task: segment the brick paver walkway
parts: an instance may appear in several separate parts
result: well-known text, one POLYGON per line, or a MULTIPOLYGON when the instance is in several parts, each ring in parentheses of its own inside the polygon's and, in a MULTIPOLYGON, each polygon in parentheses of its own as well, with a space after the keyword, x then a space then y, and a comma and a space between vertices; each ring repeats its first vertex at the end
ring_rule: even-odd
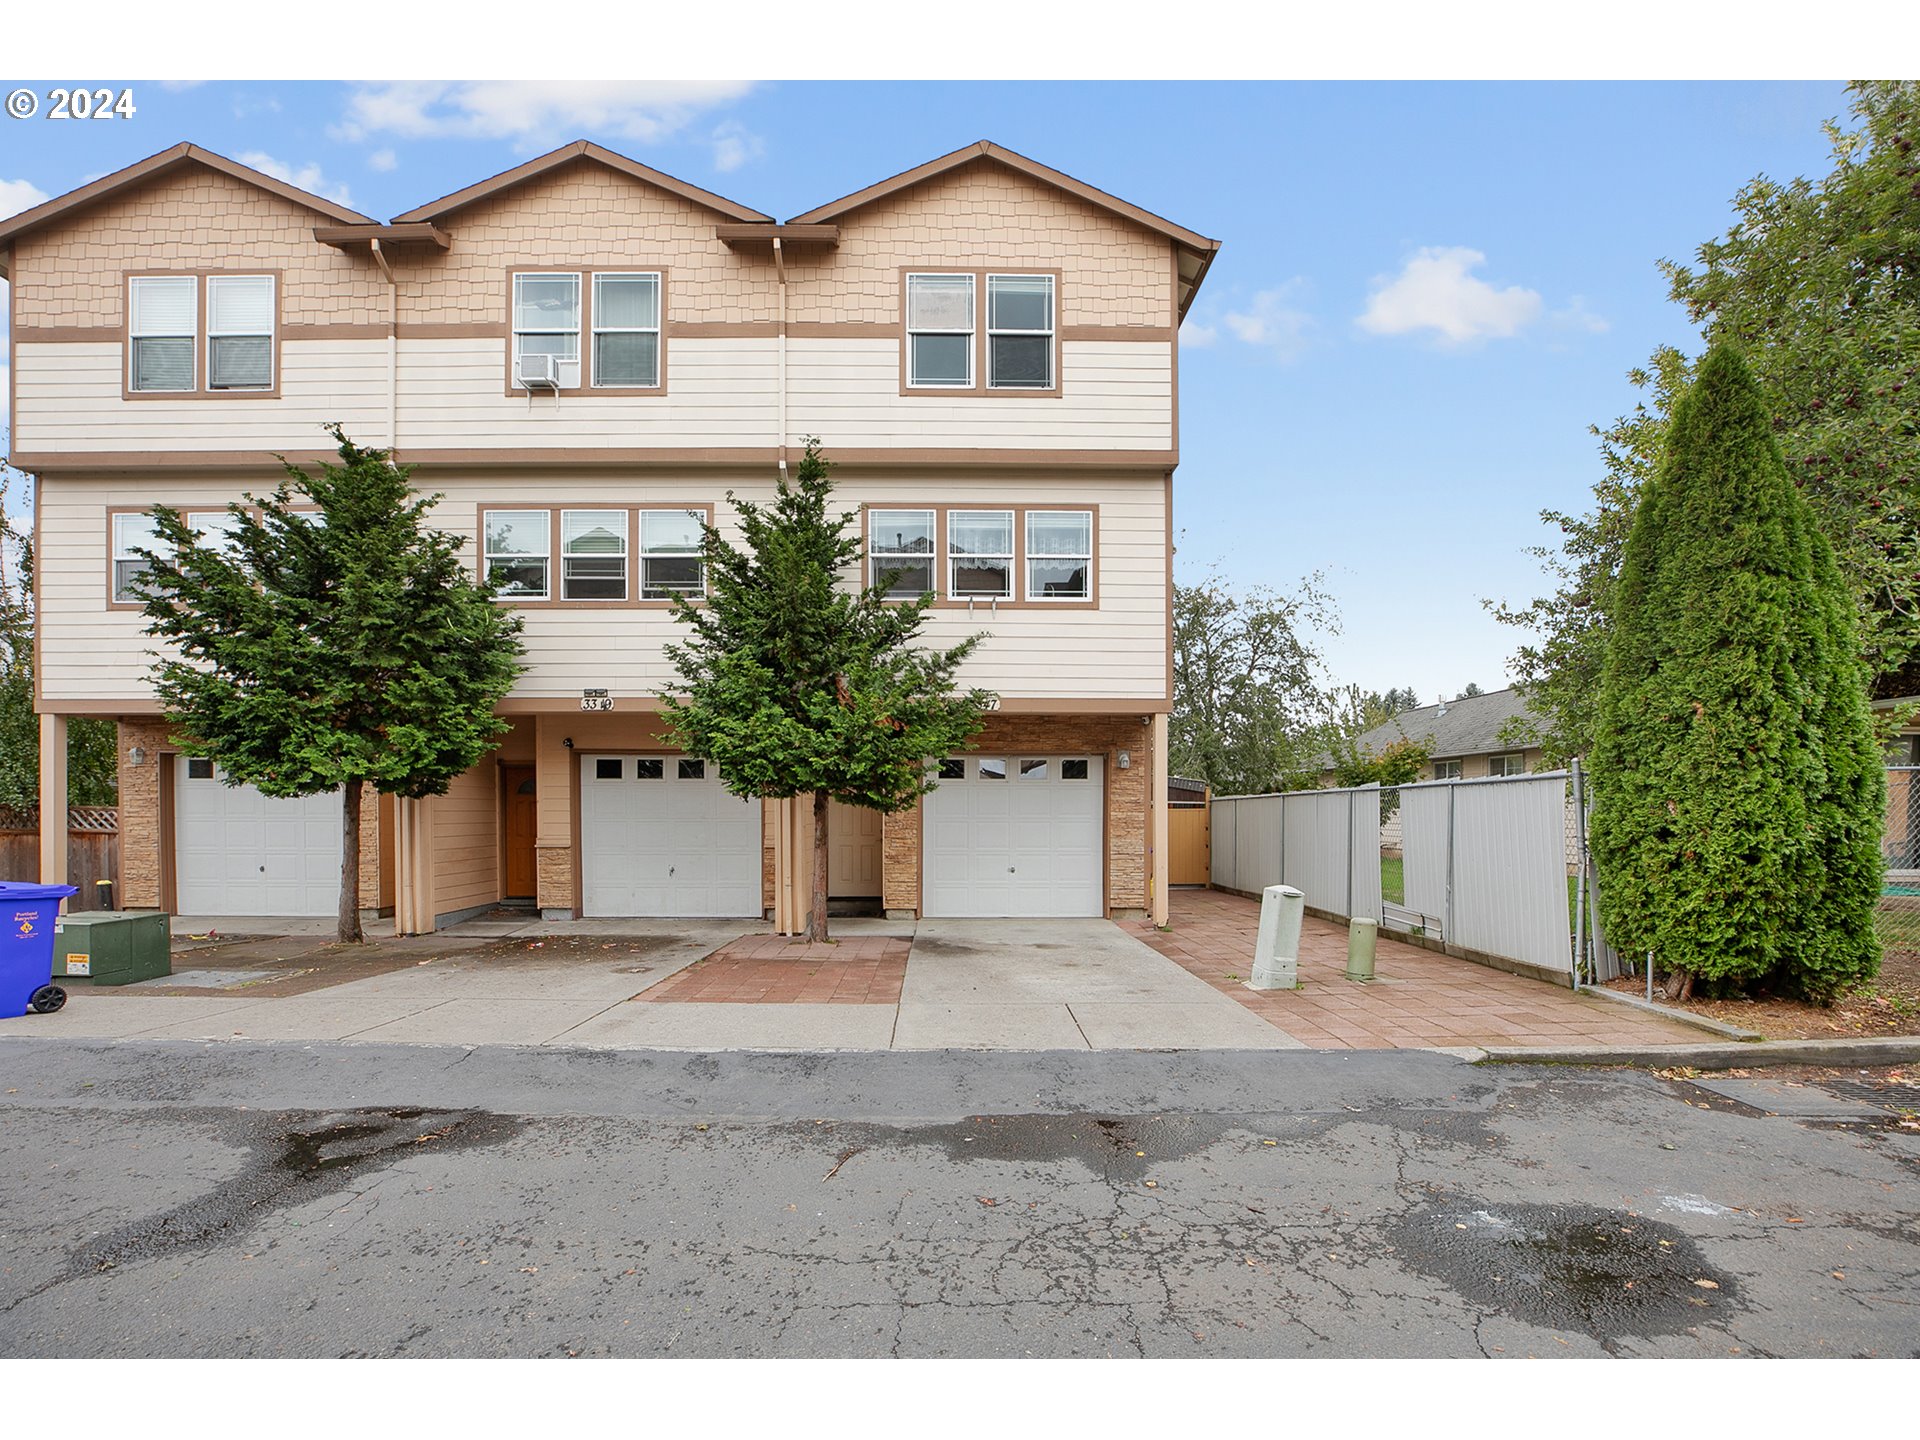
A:
POLYGON ((912 942, 906 937, 856 936, 817 946, 775 935, 752 935, 735 940, 637 997, 643 1002, 769 1004, 898 1005, 912 942))
POLYGON ((1123 927, 1173 961, 1311 1047, 1360 1049, 1464 1046, 1643 1045, 1698 1043, 1701 1032, 1547 984, 1381 937, 1377 947, 1375 984, 1347 982, 1345 928, 1309 915, 1302 929, 1299 991, 1253 991, 1242 984, 1250 975, 1260 907, 1257 901, 1216 891, 1176 890, 1171 893, 1170 929, 1164 933, 1144 922, 1124 922, 1123 927))

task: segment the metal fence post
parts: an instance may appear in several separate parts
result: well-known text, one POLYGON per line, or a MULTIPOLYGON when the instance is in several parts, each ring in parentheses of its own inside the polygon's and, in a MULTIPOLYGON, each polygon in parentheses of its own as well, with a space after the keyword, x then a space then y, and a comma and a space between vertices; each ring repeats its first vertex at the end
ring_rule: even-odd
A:
POLYGON ((1279 802, 1276 808, 1278 813, 1278 843, 1277 847, 1279 878, 1279 883, 1289 883, 1286 860, 1286 834, 1285 825, 1286 795, 1283 791, 1279 797, 1279 802))
POLYGON ((1576 833, 1576 907, 1573 958, 1572 956, 1573 989, 1577 992, 1581 987, 1581 976, 1585 955, 1586 921, 1586 852, 1583 773, 1580 757, 1576 755, 1571 758, 1573 807, 1576 833))
POLYGON ((1455 944, 1455 816, 1458 782, 1450 780, 1448 784, 1445 907, 1443 944, 1455 944))

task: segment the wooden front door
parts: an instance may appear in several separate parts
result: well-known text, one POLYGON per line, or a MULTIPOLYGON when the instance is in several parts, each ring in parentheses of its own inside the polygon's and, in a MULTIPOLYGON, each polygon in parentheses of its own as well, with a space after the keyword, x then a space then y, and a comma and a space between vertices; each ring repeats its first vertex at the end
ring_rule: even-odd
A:
POLYGON ((528 766, 503 766, 501 771, 504 796, 505 878, 504 892, 507 898, 533 898, 538 893, 535 848, 537 789, 534 767, 528 766))

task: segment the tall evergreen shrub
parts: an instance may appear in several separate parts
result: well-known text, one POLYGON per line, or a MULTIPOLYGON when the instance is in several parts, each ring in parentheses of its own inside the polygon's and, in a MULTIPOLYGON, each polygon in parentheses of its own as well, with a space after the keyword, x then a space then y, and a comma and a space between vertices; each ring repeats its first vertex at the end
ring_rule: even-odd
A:
POLYGON ((1605 933, 1630 954, 1649 951, 1686 986, 1695 978, 1717 991, 1768 988, 1826 1001, 1878 969, 1873 913, 1878 894, 1885 777, 1874 744, 1853 601, 1803 499, 1791 483, 1751 373, 1739 353, 1724 345, 1711 350, 1674 410, 1662 463, 1643 495, 1625 550, 1601 691, 1592 769, 1597 793, 1592 825, 1605 933))

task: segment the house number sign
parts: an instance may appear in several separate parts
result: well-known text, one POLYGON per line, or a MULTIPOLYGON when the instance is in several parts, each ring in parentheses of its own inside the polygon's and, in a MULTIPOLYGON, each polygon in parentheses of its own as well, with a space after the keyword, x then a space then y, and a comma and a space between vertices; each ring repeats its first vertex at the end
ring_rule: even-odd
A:
POLYGON ((590 688, 583 689, 580 707, 582 711, 604 711, 609 712, 614 709, 613 701, 606 688, 590 688))

